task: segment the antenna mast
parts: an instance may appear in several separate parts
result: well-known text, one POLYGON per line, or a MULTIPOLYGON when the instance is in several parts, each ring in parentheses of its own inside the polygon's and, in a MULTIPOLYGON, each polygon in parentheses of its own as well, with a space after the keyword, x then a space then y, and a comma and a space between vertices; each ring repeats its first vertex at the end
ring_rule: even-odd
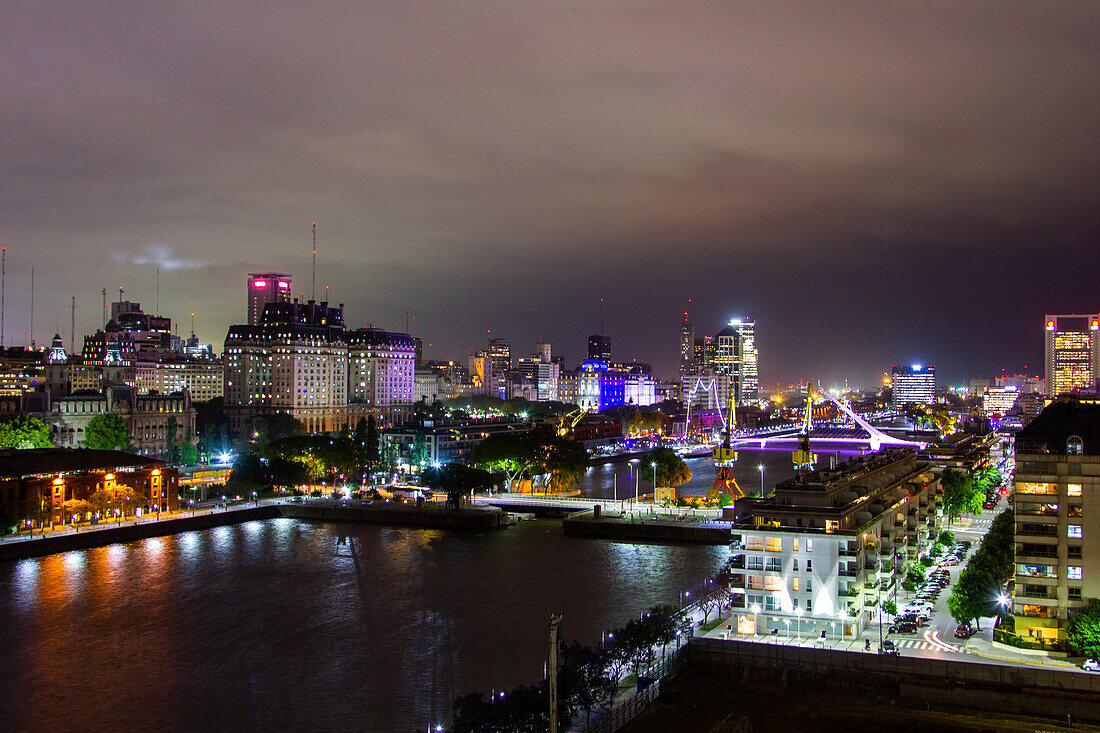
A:
POLYGON ((312 255, 312 275, 311 298, 312 300, 316 300, 316 293, 315 289, 316 283, 316 256, 317 252, 316 247, 316 222, 314 221, 312 225, 313 248, 312 255))
POLYGON ((102 288, 102 295, 103 306, 102 310, 103 328, 104 332, 107 321, 107 303, 106 288, 102 288))
POLYGON ((75 349, 75 295, 73 295, 71 301, 71 320, 70 343, 70 353, 74 353, 75 349))
POLYGON ((0 247, 0 349, 4 349, 4 299, 6 280, 6 247, 0 247))
POLYGON ((159 306, 159 278, 160 270, 159 265, 156 269, 156 314, 159 318, 160 315, 159 306))
POLYGON ((30 313, 30 343, 32 350, 35 344, 34 337, 34 301, 35 279, 35 272, 33 266, 31 269, 31 290, 30 313))

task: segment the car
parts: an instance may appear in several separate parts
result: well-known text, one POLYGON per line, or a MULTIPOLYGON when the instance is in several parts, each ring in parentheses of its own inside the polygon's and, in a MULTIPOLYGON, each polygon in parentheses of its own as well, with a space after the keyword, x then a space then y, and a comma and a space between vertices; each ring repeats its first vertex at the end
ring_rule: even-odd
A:
POLYGON ((1082 665, 1082 669, 1086 671, 1093 672, 1100 672, 1100 662, 1093 658, 1089 658, 1084 661, 1082 665))
POLYGON ((897 646, 890 640, 884 640, 879 647, 879 653, 886 655, 900 655, 897 646))
POLYGON ((969 638, 976 633, 976 629, 969 624, 960 624, 955 628, 954 635, 956 638, 965 639, 969 638))
POLYGON ((915 622, 903 621, 896 621, 888 628, 888 633, 915 633, 917 630, 917 625, 915 622))
POLYGON ((894 618, 894 623, 911 623, 917 626, 921 625, 922 619, 916 614, 910 613, 908 614, 900 614, 894 618))
POLYGON ((982 505, 983 510, 991 510, 995 508, 995 502, 985 501, 982 505))
POLYGON ((922 600, 917 600, 915 601, 910 601, 902 610, 902 614, 913 613, 919 615, 926 615, 930 614, 934 606, 931 602, 922 600))
POLYGON ((968 549, 970 548, 972 544, 970 540, 962 540, 957 543, 968 549))

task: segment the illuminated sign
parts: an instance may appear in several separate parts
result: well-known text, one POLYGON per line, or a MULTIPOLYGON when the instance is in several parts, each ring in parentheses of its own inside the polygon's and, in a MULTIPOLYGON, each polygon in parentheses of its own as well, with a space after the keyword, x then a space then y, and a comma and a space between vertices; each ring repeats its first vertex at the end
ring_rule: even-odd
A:
POLYGON ((264 288, 268 285, 265 280, 257 280, 252 283, 255 288, 264 288))
POLYGON ((1049 330, 1054 330, 1055 325, 1053 320, 1048 320, 1046 323, 1046 329, 1049 330))
POLYGON ((911 367, 912 371, 917 372, 921 371, 924 367, 920 364, 912 364, 911 367))
POLYGON ((279 289, 288 289, 290 284, 286 281, 278 281, 278 285, 279 289))

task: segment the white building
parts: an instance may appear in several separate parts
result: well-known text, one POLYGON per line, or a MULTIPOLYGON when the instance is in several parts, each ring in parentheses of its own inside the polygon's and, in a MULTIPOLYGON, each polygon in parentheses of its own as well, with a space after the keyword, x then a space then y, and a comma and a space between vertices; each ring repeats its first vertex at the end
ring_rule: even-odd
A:
POLYGON ((349 401, 366 403, 374 406, 385 407, 410 404, 414 401, 416 352, 414 339, 407 334, 390 332, 372 327, 348 333, 349 384, 348 389, 349 401))
POLYGON ((918 461, 911 450, 901 448, 855 458, 834 468, 777 484, 773 497, 741 499, 736 504, 738 519, 733 528, 734 602, 739 633, 788 633, 816 637, 822 635, 856 636, 874 619, 879 599, 896 598, 906 565, 914 560, 938 530, 939 481, 928 463, 918 461))
POLYGON ((935 377, 936 367, 932 365, 913 364, 906 366, 894 366, 892 370, 892 405, 895 410, 902 410, 908 405, 924 405, 934 403, 936 383, 935 377))

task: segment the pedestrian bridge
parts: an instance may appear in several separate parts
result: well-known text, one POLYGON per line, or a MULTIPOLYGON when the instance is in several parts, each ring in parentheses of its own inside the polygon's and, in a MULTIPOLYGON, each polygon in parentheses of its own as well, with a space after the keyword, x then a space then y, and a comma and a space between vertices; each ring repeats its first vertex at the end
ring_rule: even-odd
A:
MULTIPOLYGON (((627 499, 619 500, 583 497, 503 493, 494 495, 472 497, 472 503, 500 508, 507 511, 529 513, 540 515, 563 515, 583 511, 591 511, 599 504, 603 513, 621 514, 640 513, 651 514, 654 510, 653 504, 642 504, 627 499)), ((677 508, 676 512, 695 516, 716 518, 721 516, 721 509, 703 508, 677 508)))

